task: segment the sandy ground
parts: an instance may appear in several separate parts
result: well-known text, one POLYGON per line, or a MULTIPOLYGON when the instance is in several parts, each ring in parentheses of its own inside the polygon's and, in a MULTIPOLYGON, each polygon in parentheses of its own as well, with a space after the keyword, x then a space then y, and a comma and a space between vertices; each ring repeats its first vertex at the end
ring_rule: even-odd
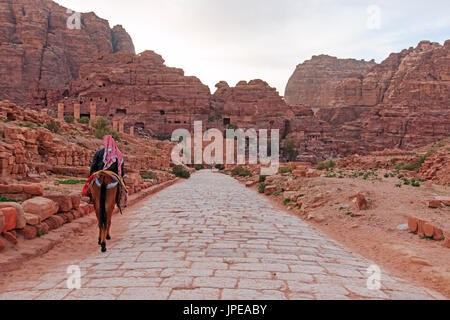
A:
MULTIPOLYGON (((440 241, 421 239, 418 235, 403 231, 396 230, 399 225, 406 224, 410 215, 430 221, 434 225, 441 228, 450 236, 450 207, 443 207, 439 209, 431 209, 426 207, 426 200, 450 196, 450 188, 446 186, 436 185, 418 188, 404 185, 400 188, 396 186, 400 180, 396 177, 379 180, 365 180, 361 178, 319 178, 302 179, 300 191, 305 194, 305 204, 319 194, 323 194, 325 205, 311 210, 314 215, 318 216, 324 220, 320 222, 308 220, 304 213, 296 208, 289 211, 307 220, 313 226, 360 254, 374 261, 394 274, 417 284, 436 290, 450 298, 450 249, 443 247, 440 241), (359 212, 350 198, 359 192, 363 192, 369 202, 369 209, 359 212), (350 212, 360 216, 352 217, 346 214, 350 212)), ((283 196, 279 196, 274 200, 282 207, 283 196)), ((380 172, 378 176, 383 176, 384 172, 380 172)))

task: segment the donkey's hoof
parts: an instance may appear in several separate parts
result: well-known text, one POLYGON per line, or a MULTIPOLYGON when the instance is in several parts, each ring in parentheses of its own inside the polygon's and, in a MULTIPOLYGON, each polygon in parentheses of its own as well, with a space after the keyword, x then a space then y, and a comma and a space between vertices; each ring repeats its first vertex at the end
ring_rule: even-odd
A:
POLYGON ((111 240, 111 236, 109 235, 107 235, 106 238, 106 240, 111 240))
POLYGON ((106 247, 106 243, 102 243, 101 245, 102 249, 101 247, 101 252, 106 252, 107 251, 106 247))

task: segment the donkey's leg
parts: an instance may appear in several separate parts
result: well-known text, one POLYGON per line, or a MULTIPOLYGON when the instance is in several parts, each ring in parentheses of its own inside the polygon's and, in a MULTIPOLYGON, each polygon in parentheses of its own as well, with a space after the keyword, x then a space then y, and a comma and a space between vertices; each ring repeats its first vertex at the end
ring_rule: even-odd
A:
POLYGON ((107 229, 107 233, 106 240, 111 240, 110 231, 111 223, 111 219, 108 219, 107 229))
POLYGON ((107 251, 106 246, 106 235, 107 231, 105 227, 102 227, 101 238, 101 252, 105 252, 107 251))
POLYGON ((102 230, 101 232, 101 227, 99 224, 99 232, 98 241, 98 245, 101 245, 101 236, 102 230))

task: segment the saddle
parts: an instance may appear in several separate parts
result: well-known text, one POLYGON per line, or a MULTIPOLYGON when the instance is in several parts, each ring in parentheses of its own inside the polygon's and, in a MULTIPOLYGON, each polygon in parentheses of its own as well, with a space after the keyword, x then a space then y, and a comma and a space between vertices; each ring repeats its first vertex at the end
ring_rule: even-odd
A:
POLYGON ((117 194, 116 203, 118 207, 121 214, 122 214, 122 205, 126 205, 127 195, 128 193, 127 188, 122 178, 117 174, 111 171, 103 170, 99 170, 101 171, 96 172, 90 176, 85 185, 83 189, 83 196, 87 196, 91 188, 94 183, 100 187, 100 184, 98 180, 98 174, 105 174, 111 177, 116 182, 110 183, 112 184, 107 185, 107 189, 110 189, 116 187, 119 189, 117 194))

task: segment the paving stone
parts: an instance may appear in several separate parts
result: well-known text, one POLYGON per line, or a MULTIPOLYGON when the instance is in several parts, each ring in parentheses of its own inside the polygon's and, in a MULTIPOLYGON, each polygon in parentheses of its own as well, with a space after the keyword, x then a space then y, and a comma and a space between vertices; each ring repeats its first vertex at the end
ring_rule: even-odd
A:
POLYGON ((215 276, 213 277, 203 277, 195 278, 194 280, 193 287, 218 288, 235 288, 237 284, 237 280, 236 278, 232 278, 220 277, 215 276))
POLYGON ((174 300, 218 300, 220 295, 220 293, 219 289, 207 288, 196 288, 198 289, 186 290, 173 290, 171 295, 170 295, 169 299, 174 300))
POLYGON ((372 262, 354 253, 310 227, 304 221, 270 205, 269 200, 256 192, 247 188, 228 176, 212 173, 206 170, 194 174, 190 179, 174 185, 141 202, 138 209, 129 208, 124 216, 114 216, 113 227, 122 230, 108 245, 108 252, 101 254, 98 246, 74 258, 72 253, 57 247, 53 249, 65 261, 49 269, 49 262, 38 264, 26 273, 14 271, 13 280, 6 284, 0 280, 0 300, 15 299, 65 299, 105 300, 123 299, 224 300, 306 300, 313 299, 344 300, 352 298, 369 299, 446 299, 442 295, 430 290, 414 286, 398 278, 391 277, 386 271, 382 271, 382 291, 375 291, 367 289, 365 272, 372 262), (67 265, 80 265, 82 289, 67 289, 67 265))

